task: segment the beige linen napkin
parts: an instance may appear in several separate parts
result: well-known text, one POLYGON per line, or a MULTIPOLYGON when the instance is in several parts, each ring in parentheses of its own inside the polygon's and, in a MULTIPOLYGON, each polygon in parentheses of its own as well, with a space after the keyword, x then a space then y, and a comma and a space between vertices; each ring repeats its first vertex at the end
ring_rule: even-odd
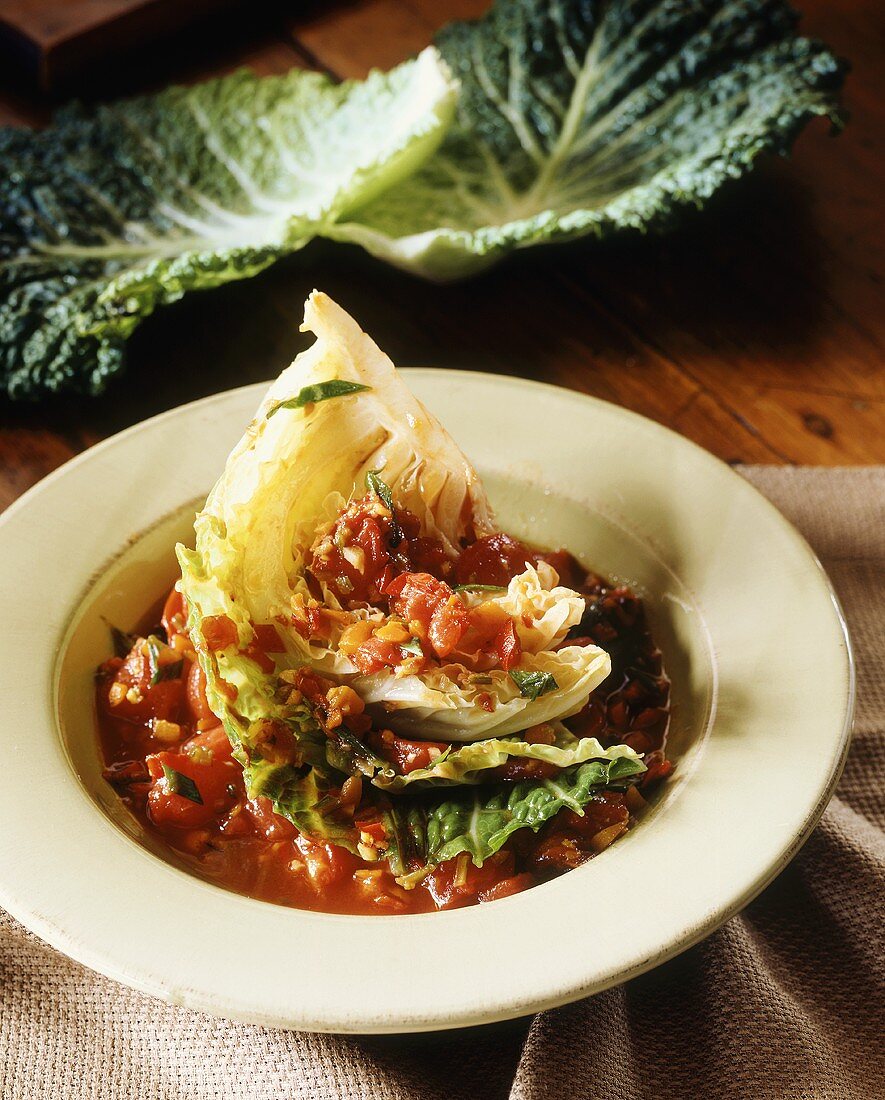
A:
POLYGON ((0 911, 0 1095, 6 1100, 273 1100, 315 1098, 516 1100, 704 1098, 867 1100, 885 1094, 885 813, 882 806, 885 775, 885 469, 834 470, 751 467, 742 470, 804 533, 827 567, 845 607, 857 652, 859 677, 855 740, 843 778, 821 824, 789 868, 738 917, 686 954, 621 987, 562 1009, 494 1027, 424 1036, 355 1038, 288 1033, 215 1019, 134 993, 64 958, 0 911))

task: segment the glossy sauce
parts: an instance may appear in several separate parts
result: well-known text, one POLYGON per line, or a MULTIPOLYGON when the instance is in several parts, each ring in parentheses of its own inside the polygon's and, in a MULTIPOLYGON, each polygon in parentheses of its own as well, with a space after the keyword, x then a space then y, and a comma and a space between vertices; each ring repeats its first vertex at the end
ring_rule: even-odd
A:
MULTIPOLYGON (((142 625, 157 641, 118 644, 118 653, 97 672, 97 723, 107 778, 144 828, 176 852, 198 876, 245 895, 298 908, 360 914, 419 912, 496 900, 582 864, 624 833, 644 807, 643 795, 673 770, 663 753, 669 714, 669 683, 663 671, 661 655, 649 634, 641 601, 630 592, 584 570, 564 551, 540 556, 506 535, 495 535, 471 545, 445 570, 451 583, 504 584, 530 560, 544 557, 559 571, 561 582, 584 593, 587 605, 583 620, 571 633, 568 645, 584 639, 610 651, 613 671, 582 712, 566 723, 578 736, 596 736, 605 745, 625 742, 645 757, 648 769, 637 788, 602 793, 588 804, 583 817, 563 810, 536 834, 522 829, 479 870, 464 856, 439 866, 413 890, 398 886, 384 861, 367 862, 336 846, 313 842, 273 812, 268 799, 247 800, 240 766, 232 759, 227 738, 205 700, 203 676, 185 632, 181 598, 173 591, 158 622, 156 612, 142 625)), ((404 772, 426 765, 430 744, 370 731, 373 746, 404 772)), ((498 782, 555 774, 557 769, 545 762, 515 759, 497 771, 498 782)), ((434 547, 407 529, 403 555, 413 552, 425 569, 436 567, 434 547)), ((506 660, 506 652, 495 650, 496 659, 506 660)), ((371 549, 371 530, 364 540, 371 549)))

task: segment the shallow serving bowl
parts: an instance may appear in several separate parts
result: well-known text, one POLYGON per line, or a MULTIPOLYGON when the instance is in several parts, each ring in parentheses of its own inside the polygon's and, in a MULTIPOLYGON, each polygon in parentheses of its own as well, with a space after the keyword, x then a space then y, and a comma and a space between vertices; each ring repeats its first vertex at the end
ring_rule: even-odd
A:
POLYGON ((109 652, 108 623, 131 628, 174 581, 173 542, 188 538, 194 514, 258 403, 264 387, 250 386, 188 405, 138 425, 81 455, 29 492, 0 519, 4 590, 0 636, 0 904, 49 943, 98 971, 166 1000, 234 1018, 299 1029, 364 1032, 427 1030, 500 1020, 572 1000, 639 974, 698 941, 749 901, 785 866, 817 822, 841 770, 850 734, 855 679, 844 622, 827 578, 805 542, 771 505, 728 467, 673 432, 609 404, 536 383, 464 372, 412 370, 406 380, 452 433, 483 475, 503 528, 543 546, 568 546, 589 567, 630 583, 643 595, 673 683, 671 753, 679 767, 636 829, 590 863, 545 885, 492 904, 434 914, 358 917, 305 912, 240 897, 194 877, 146 838, 102 779, 93 725, 92 673, 109 652))

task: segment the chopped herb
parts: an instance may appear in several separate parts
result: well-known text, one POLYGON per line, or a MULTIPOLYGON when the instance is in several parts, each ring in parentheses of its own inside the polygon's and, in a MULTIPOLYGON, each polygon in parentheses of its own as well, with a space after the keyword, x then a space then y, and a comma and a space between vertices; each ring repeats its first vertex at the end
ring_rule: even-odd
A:
POLYGON ((453 591, 460 592, 466 592, 507 591, 506 586, 491 584, 461 584, 454 586, 453 591))
POLYGON ((340 379, 332 379, 309 385, 301 389, 295 397, 278 403, 271 407, 267 415, 268 420, 281 409, 299 409, 309 405, 333 398, 368 390, 371 388, 363 384, 340 379))
POLYGON ((368 488, 380 498, 390 512, 393 514, 394 508, 391 489, 381 478, 378 471, 369 471, 366 476, 366 483, 368 488))
POLYGON ((411 654, 420 657, 424 656, 419 638, 413 637, 408 642, 399 644, 401 649, 405 653, 411 654))
POLYGON ((111 624, 108 624, 110 630, 114 652, 116 656, 123 658, 127 657, 137 640, 137 636, 126 632, 111 624))
POLYGON ((149 635, 146 641, 150 675, 150 680, 151 686, 158 682, 159 665, 160 641, 153 635, 149 635))
POLYGON ((163 773, 170 791, 198 804, 204 804, 196 783, 190 778, 163 763, 163 773))
POLYGON ((396 548, 402 540, 402 532, 398 524, 391 489, 379 476, 379 471, 369 471, 366 476, 366 483, 369 490, 378 496, 390 513, 392 520, 390 542, 391 547, 396 548))
POLYGON ((159 660, 161 643, 154 635, 150 635, 147 640, 147 645, 151 687, 162 681, 176 679, 180 677, 183 667, 183 661, 181 660, 161 665, 159 660))
POLYGON ((335 731, 337 743, 331 738, 326 745, 327 757, 333 765, 341 770, 354 774, 354 768, 371 778, 378 772, 391 773, 390 765, 345 726, 340 726, 335 731))
POLYGON ((430 761, 429 765, 429 769, 433 769, 448 759, 452 752, 454 746, 450 745, 437 756, 437 757, 430 761))
POLYGON ((511 678, 517 685, 522 695, 532 701, 536 700, 540 696, 550 691, 558 688, 558 684, 551 673, 543 671, 528 672, 519 670, 511 670, 509 674, 511 678))

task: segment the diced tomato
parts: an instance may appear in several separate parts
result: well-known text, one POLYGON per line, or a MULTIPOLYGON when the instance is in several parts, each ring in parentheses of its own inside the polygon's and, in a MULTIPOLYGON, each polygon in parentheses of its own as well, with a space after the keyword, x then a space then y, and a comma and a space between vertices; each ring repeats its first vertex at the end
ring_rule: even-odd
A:
POLYGON ((425 572, 444 580, 452 571, 453 563, 447 558, 442 546, 437 540, 424 537, 411 537, 409 541, 409 555, 412 572, 425 572))
POLYGON ((606 728, 606 714, 605 701, 596 694, 592 694, 583 709, 567 720, 568 727, 577 737, 601 737, 606 728))
POLYGON ((405 739, 395 736, 389 729, 369 734, 369 742, 378 753, 396 767, 401 774, 408 774, 413 771, 428 768, 434 759, 451 746, 445 743, 405 739))
POLYGON ((170 642, 175 635, 185 633, 188 612, 184 597, 174 586, 167 597, 162 613, 161 622, 167 637, 170 642))
POLYGON ((243 656, 248 658, 255 662, 262 671, 269 674, 274 672, 276 667, 274 660, 262 649, 256 645, 253 641, 248 644, 242 652, 243 656))
POLYGON ((239 640, 238 631, 235 623, 226 615, 206 616, 202 621, 200 627, 205 643, 210 650, 215 651, 222 650, 238 644, 239 640))
POLYGON ((191 828, 208 824, 228 808, 235 798, 228 790, 241 775, 241 769, 230 758, 220 759, 214 756, 205 762, 195 759, 187 753, 173 752, 163 752, 147 756, 146 761, 153 783, 147 799, 151 819, 158 825, 191 828), (172 790, 163 769, 163 765, 191 780, 195 785, 202 801, 198 802, 172 790))
POLYGON ((577 867, 588 860, 589 855, 575 836, 560 831, 541 838, 533 848, 529 849, 527 856, 528 865, 540 872, 559 872, 577 867))
POLYGON ((466 854, 440 864, 423 880, 438 909, 453 909, 473 903, 479 895, 491 890, 503 880, 514 876, 514 855, 508 851, 499 851, 484 861, 482 868, 477 868, 466 854))
POLYGON ((562 831, 589 838, 611 825, 628 822, 629 814, 622 792, 605 792, 596 796, 585 805, 583 817, 570 810, 564 810, 556 817, 557 827, 562 826, 562 831))
POLYGON ((285 646, 275 626, 271 624, 260 624, 253 626, 254 634, 254 644, 260 649, 266 653, 280 653, 285 652, 285 646))
POLYGON ((483 903, 500 899, 520 892, 531 887, 535 884, 535 878, 531 873, 524 872, 502 880, 487 890, 481 892, 478 896, 479 901, 483 903))
POLYGON ((394 667, 403 661, 403 652, 399 645, 376 637, 371 637, 356 649, 351 656, 353 662, 361 672, 368 675, 387 667, 394 667))
POLYGON ((304 864, 305 873, 316 890, 327 890, 335 884, 352 877, 354 871, 361 867, 361 862, 344 848, 328 843, 315 842, 303 835, 298 835, 294 842, 304 864))
POLYGON ((639 786, 641 790, 646 791, 665 779, 673 772, 674 768, 672 761, 663 758, 647 759, 648 769, 639 782, 639 786))
POLYGON ((556 765, 547 761, 529 758, 517 757, 510 757, 506 763, 495 770, 495 777, 510 782, 516 782, 528 779, 542 779, 551 778, 558 774, 561 769, 556 765))
POLYGON ((426 573, 402 573, 389 584, 385 591, 391 601, 391 610, 409 624, 417 624, 439 658, 447 656, 456 648, 470 621, 467 608, 446 583, 426 573))
MULTIPOLYGON (((378 603, 386 584, 399 572, 409 568, 408 541, 402 529, 407 513, 400 516, 398 509, 396 524, 392 516, 378 513, 379 500, 370 492, 359 500, 353 501, 335 522, 331 530, 315 543, 311 555, 311 572, 331 588, 345 607, 353 603, 378 603)), ((413 526, 417 529, 417 521, 412 516, 413 526)))
MULTIPOLYGON (((276 665, 270 654, 285 652, 285 645, 275 627, 271 624, 253 625, 253 637, 242 651, 243 655, 255 662, 263 672, 270 674, 275 671, 276 665)), ((323 633, 321 621, 323 608, 306 607, 307 630, 299 630, 305 637, 314 637, 323 633)))
POLYGON ((455 577, 458 584, 486 584, 507 586, 512 578, 524 572, 527 564, 536 561, 536 555, 519 541, 504 533, 497 533, 480 538, 462 551, 455 565, 455 577))
POLYGON ((655 746, 650 738, 641 730, 637 730, 625 736, 623 741, 636 752, 641 755, 651 752, 655 746))
POLYGON ((206 679, 201 667, 198 662, 194 661, 191 666, 187 676, 185 692, 187 707, 193 722, 210 719, 214 716, 206 697, 206 679))
POLYGON ((446 657, 454 651, 469 624, 469 614, 467 608, 457 596, 451 594, 445 602, 439 604, 433 612, 427 631, 427 637, 438 658, 446 657))
POLYGON ((196 733, 185 742, 180 751, 190 755, 197 749, 211 752, 214 761, 226 761, 232 758, 232 752, 230 742, 223 726, 220 723, 196 733))
MULTIPOLYGON (((148 724, 152 718, 174 721, 179 719, 184 695, 184 685, 180 676, 160 679, 156 684, 151 684, 154 674, 146 644, 141 639, 117 668, 112 679, 106 680, 102 695, 104 706, 111 717, 138 724, 148 724)), ((169 647, 160 644, 158 648, 157 665, 169 672, 181 664, 181 658, 169 647)))
POLYGON ((505 671, 510 669, 518 664, 522 653, 520 640, 516 632, 514 623, 510 619, 501 629, 496 636, 490 648, 490 652, 505 671))

